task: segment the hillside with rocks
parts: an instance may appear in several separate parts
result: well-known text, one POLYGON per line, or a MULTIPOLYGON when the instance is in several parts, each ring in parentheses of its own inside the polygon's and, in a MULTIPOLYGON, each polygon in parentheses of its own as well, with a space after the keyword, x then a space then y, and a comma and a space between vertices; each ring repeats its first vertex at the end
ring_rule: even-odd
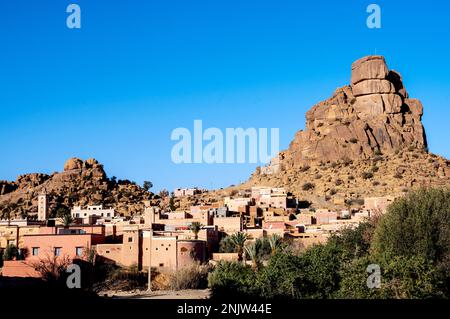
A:
POLYGON ((125 216, 131 215, 144 211, 144 200, 154 201, 155 206, 158 202, 158 197, 132 182, 128 180, 117 180, 107 176, 102 165, 95 159, 82 160, 77 158, 73 158, 66 161, 63 172, 56 172, 51 175, 37 173, 21 175, 14 182, 0 181, 0 209, 6 205, 13 205, 16 217, 37 215, 37 196, 43 192, 47 193, 49 200, 49 210, 54 213, 59 207, 71 208, 77 205, 85 206, 102 204, 106 207, 115 208, 118 213, 125 216))
POLYGON ((383 56, 368 56, 354 62, 351 68, 350 84, 336 90, 331 98, 312 107, 306 114, 306 128, 296 134, 288 149, 284 151, 267 167, 257 169, 248 182, 242 184, 239 188, 261 185, 284 187, 299 197, 324 205, 340 205, 344 202, 359 201, 366 196, 399 195, 411 187, 430 186, 450 186, 450 162, 446 159, 428 152, 426 135, 421 120, 423 113, 423 106, 419 100, 411 98, 405 88, 400 73, 389 69, 383 56))

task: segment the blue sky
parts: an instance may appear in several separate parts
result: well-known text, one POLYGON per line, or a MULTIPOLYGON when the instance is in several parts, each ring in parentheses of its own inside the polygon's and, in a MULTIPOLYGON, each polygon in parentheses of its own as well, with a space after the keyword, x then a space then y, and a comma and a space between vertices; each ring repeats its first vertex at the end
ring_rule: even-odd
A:
POLYGON ((424 122, 431 152, 450 157, 450 44, 449 1, 333 1, 317 0, 312 2, 279 0, 275 1, 233 0, 161 0, 155 1, 30 0, 26 1, 0 1, 0 179, 14 180, 21 173, 61 171, 66 159, 74 156, 84 158, 94 157, 104 164, 108 174, 137 181, 152 180, 156 190, 180 186, 223 187, 245 181, 256 165, 240 165, 172 164, 170 153, 174 142, 169 139, 172 129, 179 127, 192 128, 194 119, 202 119, 204 127, 251 127, 280 128, 281 148, 286 148, 297 130, 304 128, 306 111, 316 103, 330 96, 336 88, 349 83, 351 62, 363 56, 377 53, 385 56, 390 68, 400 71, 411 97, 421 98, 425 108, 424 122), (382 30, 371 30, 366 27, 366 7, 371 3, 380 4, 382 11, 382 30), (79 4, 82 11, 82 29, 73 31, 66 27, 66 7, 71 3, 79 4))

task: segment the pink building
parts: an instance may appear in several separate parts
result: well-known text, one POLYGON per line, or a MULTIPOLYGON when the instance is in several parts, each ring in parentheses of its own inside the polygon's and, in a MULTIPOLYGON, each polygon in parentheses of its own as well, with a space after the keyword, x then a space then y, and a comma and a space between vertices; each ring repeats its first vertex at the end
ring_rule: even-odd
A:
MULTIPOLYGON (((104 242, 105 237, 101 234, 88 234, 78 230, 78 233, 58 234, 46 234, 24 235, 24 248, 26 252, 26 256, 24 261, 13 261, 5 263, 2 272, 2 276, 27 277, 36 277, 40 276, 34 269, 39 263, 54 260, 63 262, 64 261, 70 262, 75 259, 85 259, 89 249, 93 246, 104 242)), ((53 227, 43 229, 43 232, 48 231, 53 227)), ((70 232, 70 228, 65 230, 70 232)))

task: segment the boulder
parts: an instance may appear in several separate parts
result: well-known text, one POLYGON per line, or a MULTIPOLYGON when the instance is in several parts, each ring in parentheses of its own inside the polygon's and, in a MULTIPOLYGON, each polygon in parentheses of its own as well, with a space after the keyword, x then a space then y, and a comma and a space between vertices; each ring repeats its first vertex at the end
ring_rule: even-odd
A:
POLYGON ((388 154, 413 145, 420 149, 426 148, 427 144, 425 132, 421 120, 423 112, 422 104, 418 100, 408 98, 399 73, 393 71, 389 71, 384 58, 380 56, 369 56, 361 59, 352 64, 351 85, 337 89, 329 99, 321 102, 311 108, 306 115, 306 129, 297 133, 286 154, 285 162, 282 166, 291 167, 317 161, 325 162, 341 160, 347 158, 357 158, 368 159, 373 157, 377 149, 381 150, 383 154, 388 154))
POLYGON ((72 158, 68 160, 67 160, 64 166, 64 171, 68 171, 77 169, 81 169, 83 166, 83 161, 78 158, 72 158))
POLYGON ((384 57, 380 56, 369 56, 360 59, 356 61, 352 64, 351 84, 354 85, 364 80, 377 79, 386 79, 389 72, 388 68, 385 61, 384 57))

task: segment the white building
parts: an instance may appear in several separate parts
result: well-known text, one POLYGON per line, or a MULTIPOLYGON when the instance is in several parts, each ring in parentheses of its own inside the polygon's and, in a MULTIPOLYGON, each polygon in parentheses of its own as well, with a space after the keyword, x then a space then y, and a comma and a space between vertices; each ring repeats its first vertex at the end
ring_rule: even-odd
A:
POLYGON ((202 193, 202 190, 201 190, 197 188, 178 188, 174 190, 174 196, 177 197, 191 196, 202 193))
POLYGON ((115 210, 111 208, 109 209, 104 209, 102 205, 97 205, 95 206, 89 206, 88 205, 86 209, 82 209, 81 206, 76 206, 71 210, 71 214, 74 219, 82 219, 83 223, 88 224, 92 224, 98 219, 103 219, 106 221, 113 219, 115 215, 115 210))

